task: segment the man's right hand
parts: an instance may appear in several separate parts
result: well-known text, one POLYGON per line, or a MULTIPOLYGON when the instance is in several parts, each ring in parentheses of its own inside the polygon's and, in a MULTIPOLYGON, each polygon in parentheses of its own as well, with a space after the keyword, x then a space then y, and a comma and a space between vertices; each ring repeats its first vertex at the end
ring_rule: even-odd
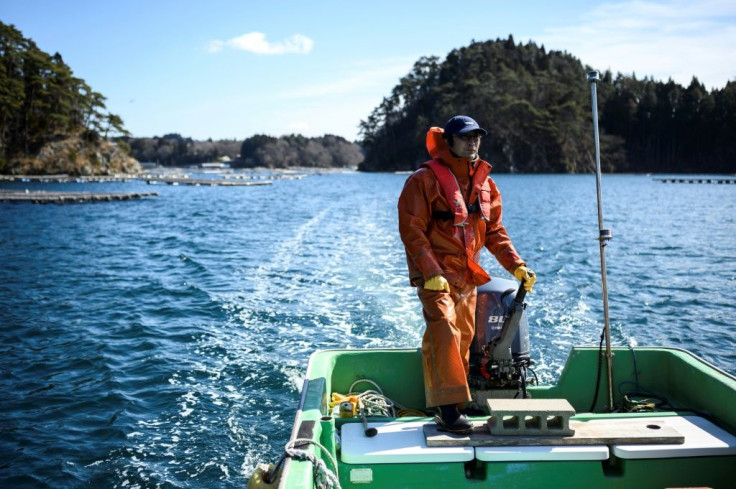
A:
POLYGON ((441 275, 437 275, 432 277, 425 282, 424 288, 430 290, 439 291, 443 290, 449 293, 450 291, 450 286, 447 280, 441 275))
POLYGON ((514 276, 519 280, 524 283, 524 289, 528 292, 532 292, 533 287, 536 282, 536 275, 534 271, 523 265, 520 265, 514 272, 514 276))

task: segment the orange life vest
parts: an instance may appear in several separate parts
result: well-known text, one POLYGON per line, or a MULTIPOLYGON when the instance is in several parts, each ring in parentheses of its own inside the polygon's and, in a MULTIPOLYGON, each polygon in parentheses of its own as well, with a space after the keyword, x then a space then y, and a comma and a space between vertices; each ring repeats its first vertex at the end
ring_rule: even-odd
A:
MULTIPOLYGON (((491 278, 486 271, 477 263, 475 253, 472 252, 474 232, 468 221, 469 211, 458 182, 451 170, 438 159, 432 159, 420 165, 430 169, 436 177, 444 195, 450 206, 454 226, 459 228, 457 234, 461 235, 466 250, 468 269, 471 281, 478 285, 485 283, 491 278)), ((490 171, 490 165, 485 164, 479 166, 473 174, 471 183, 472 188, 469 200, 474 211, 480 212, 482 219, 489 221, 490 199, 490 192, 480 192, 484 186, 488 187, 487 178, 490 171), (484 197, 489 201, 483 201, 484 197)))
POLYGON ((469 212, 480 212, 483 219, 487 221, 489 219, 488 210, 490 207, 490 199, 487 203, 482 201, 483 197, 490 197, 490 192, 484 193, 480 191, 486 182, 487 177, 490 172, 490 166, 486 165, 481 166, 474 172, 471 183, 472 187, 470 198, 470 206, 467 205, 463 196, 458 182, 455 176, 449 168, 436 158, 423 163, 420 167, 425 167, 430 169, 438 180, 444 196, 447 200, 451 208, 452 217, 454 226, 462 227, 467 225, 469 212))

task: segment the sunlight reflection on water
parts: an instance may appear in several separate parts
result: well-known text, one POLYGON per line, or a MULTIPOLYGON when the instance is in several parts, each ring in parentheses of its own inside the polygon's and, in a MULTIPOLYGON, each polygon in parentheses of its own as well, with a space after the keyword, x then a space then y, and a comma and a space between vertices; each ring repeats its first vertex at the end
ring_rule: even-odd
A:
MULTIPOLYGON (((276 181, 271 188, 159 187, 160 197, 143 201, 70 206, 2 205, 0 253, 8 264, 0 272, 2 327, 0 364, 3 373, 4 452, 15 454, 0 476, 17 486, 89 485, 95 487, 242 487, 257 461, 275 461, 287 440, 310 353, 323 348, 419 347, 424 325, 416 293, 408 284, 403 250, 397 231, 395 206, 406 175, 348 173, 311 176, 300 180, 276 181)), ((736 372, 734 329, 736 322, 736 189, 719 186, 686 186, 657 183, 647 176, 605 176, 603 185, 605 217, 615 236, 607 248, 613 345, 680 345, 731 372, 736 372)), ((504 220, 518 250, 540 277, 534 293, 528 296, 532 358, 543 384, 557 380, 571 345, 598 345, 602 322, 594 176, 500 175, 495 178, 504 196, 504 220)), ((482 261, 492 275, 509 276, 485 253, 482 261)), ((134 192, 141 182, 100 187, 134 192)))

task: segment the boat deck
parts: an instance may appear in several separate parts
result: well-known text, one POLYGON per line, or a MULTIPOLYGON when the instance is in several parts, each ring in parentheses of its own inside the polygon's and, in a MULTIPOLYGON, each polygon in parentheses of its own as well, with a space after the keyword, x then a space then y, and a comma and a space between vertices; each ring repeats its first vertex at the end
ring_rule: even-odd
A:
MULTIPOLYGON (((472 435, 450 435, 460 442, 452 446, 427 446, 427 433, 434 423, 428 418, 401 419, 368 422, 367 427, 376 429, 379 434, 368 438, 360 421, 344 422, 339 428, 338 471, 341 487, 404 487, 408 488, 443 487, 578 487, 583 488, 732 487, 721 483, 732 479, 736 472, 736 437, 703 417, 668 413, 659 413, 638 418, 618 414, 599 415, 598 420, 625 421, 646 419, 647 423, 671 427, 684 438, 682 443, 591 444, 577 445, 556 444, 548 439, 541 445, 509 445, 481 446, 473 444, 472 435)), ((473 426, 483 426, 486 420, 473 418, 473 426)))
MULTIPOLYGON (((349 393, 356 382, 369 379, 381 388, 386 397, 404 406, 423 408, 424 402, 420 351, 412 349, 382 350, 351 350, 319 352, 311 358, 291 439, 310 439, 324 447, 326 454, 314 444, 297 446, 321 458, 337 475, 342 488, 418 488, 513 487, 517 489, 549 487, 612 489, 684 487, 733 487, 736 466, 736 378, 682 350, 663 348, 614 349, 614 372, 617 384, 635 386, 639 392, 657 393, 660 402, 652 412, 641 412, 638 407, 629 412, 610 412, 599 400, 590 411, 599 351, 595 347, 573 348, 556 385, 530 386, 528 390, 533 399, 565 399, 576 412, 568 421, 575 434, 589 437, 584 444, 569 444, 569 435, 538 436, 533 444, 525 432, 510 444, 508 436, 491 435, 486 423, 491 414, 470 418, 476 428, 470 436, 442 434, 446 439, 439 444, 431 438, 437 434, 431 417, 369 417, 367 427, 377 429, 376 436, 367 436, 360 418, 336 418, 327 403, 332 393, 349 393), (606 428, 606 434, 596 438, 601 430, 592 427, 613 424, 615 429, 606 428), (628 428, 626 433, 616 431, 615 425, 628 428)), ((283 488, 314 488, 312 463, 285 458, 283 488)), ((623 405, 620 393, 615 400, 617 406, 623 405)))
MULTIPOLYGON (((649 425, 669 428, 682 437, 682 442, 664 443, 658 438, 656 443, 647 443, 644 438, 635 443, 590 443, 572 444, 566 441, 574 437, 539 437, 535 440, 524 438, 529 444, 517 443, 512 440, 498 440, 503 437, 445 434, 453 443, 440 446, 429 446, 428 441, 435 431, 434 424, 429 420, 372 422, 367 424, 379 432, 375 437, 366 437, 361 423, 347 423, 342 426, 341 432, 342 446, 340 460, 347 464, 385 464, 441 462, 466 462, 474 459, 489 461, 607 460, 611 455, 625 459, 716 456, 736 456, 736 437, 700 416, 649 416, 642 418, 612 418, 597 421, 619 422, 642 421, 649 425)), ((482 428, 484 421, 474 421, 475 428, 482 428)), ((596 421, 586 421, 581 423, 596 423, 596 421)))

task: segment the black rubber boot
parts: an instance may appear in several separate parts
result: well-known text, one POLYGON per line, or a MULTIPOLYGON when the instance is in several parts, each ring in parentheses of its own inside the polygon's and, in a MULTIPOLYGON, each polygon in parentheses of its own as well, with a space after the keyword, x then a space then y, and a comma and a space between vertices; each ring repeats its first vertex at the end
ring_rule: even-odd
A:
POLYGON ((435 417, 435 421, 442 431, 465 434, 472 432, 472 426, 465 416, 460 413, 455 404, 451 405, 444 405, 439 407, 440 411, 439 415, 435 417))

